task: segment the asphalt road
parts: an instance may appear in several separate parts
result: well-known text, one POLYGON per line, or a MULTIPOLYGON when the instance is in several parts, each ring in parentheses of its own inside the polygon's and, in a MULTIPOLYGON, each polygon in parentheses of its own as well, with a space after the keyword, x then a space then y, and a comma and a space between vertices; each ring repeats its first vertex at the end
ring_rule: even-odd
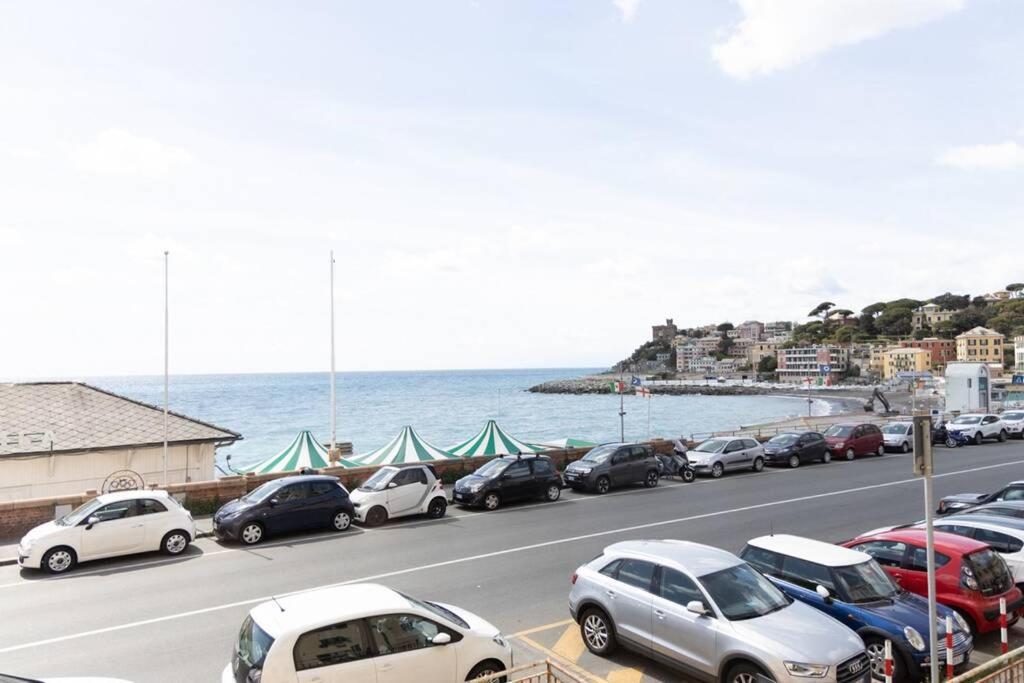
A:
MULTIPOLYGON (((100 675, 121 677, 139 683, 163 681, 215 681, 228 660, 236 630, 248 609, 271 596, 346 582, 377 581, 421 597, 457 604, 484 616, 509 634, 556 625, 568 618, 566 602, 572 571, 614 541, 639 538, 684 538, 738 551, 747 539, 773 530, 837 542, 874 527, 919 519, 923 514, 922 484, 911 475, 911 456, 893 455, 738 475, 688 484, 664 482, 656 489, 628 488, 604 496, 564 493, 561 502, 519 504, 490 514, 450 508, 446 519, 396 521, 379 528, 277 540, 250 550, 200 539, 182 559, 150 555, 83 565, 70 575, 56 578, 11 566, 0 568, 0 672, 36 677, 100 675)), ((936 448, 936 495, 991 490, 1024 476, 1024 445, 1020 441, 951 450, 936 448)), ((670 680, 651 666, 647 673, 649 680, 670 680)))

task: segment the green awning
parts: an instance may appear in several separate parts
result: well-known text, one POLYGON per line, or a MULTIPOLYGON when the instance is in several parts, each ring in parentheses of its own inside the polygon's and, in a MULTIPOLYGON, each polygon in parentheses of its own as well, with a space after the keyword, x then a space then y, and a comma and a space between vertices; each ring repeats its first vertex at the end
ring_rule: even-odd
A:
POLYGON ((447 451, 434 446, 420 437, 412 427, 407 426, 402 429, 400 433, 384 446, 368 453, 354 456, 350 459, 358 466, 362 466, 396 464, 453 459, 457 457, 447 451))
MULTIPOLYGON (((288 447, 275 455, 270 457, 255 465, 243 469, 243 471, 263 474, 295 471, 304 467, 316 469, 328 467, 332 465, 329 460, 327 449, 315 439, 310 431, 304 430, 299 433, 288 447)), ((348 460, 342 459, 339 464, 345 467, 360 467, 357 463, 348 460)))
POLYGON ((504 455, 516 455, 526 453, 536 453, 542 451, 543 447, 529 444, 513 437, 499 427, 494 420, 489 420, 482 430, 468 440, 448 449, 448 451, 458 456, 468 457, 504 455))

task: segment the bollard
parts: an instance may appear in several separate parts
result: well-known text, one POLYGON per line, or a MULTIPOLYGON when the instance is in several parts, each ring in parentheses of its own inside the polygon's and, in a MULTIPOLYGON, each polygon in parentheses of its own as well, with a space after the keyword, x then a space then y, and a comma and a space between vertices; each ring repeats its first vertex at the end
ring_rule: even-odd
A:
POLYGON ((946 672, 947 680, 954 678, 953 651, 953 624, 951 616, 946 616, 945 623, 946 632, 945 636, 946 648, 946 672))
POLYGON ((1000 625, 1001 647, 1001 653, 1004 655, 1008 653, 1008 634, 1007 625, 1006 602, 1005 598, 1000 598, 1000 625))
POLYGON ((885 683, 893 683, 893 669, 892 644, 890 640, 886 640, 884 646, 884 667, 885 683))

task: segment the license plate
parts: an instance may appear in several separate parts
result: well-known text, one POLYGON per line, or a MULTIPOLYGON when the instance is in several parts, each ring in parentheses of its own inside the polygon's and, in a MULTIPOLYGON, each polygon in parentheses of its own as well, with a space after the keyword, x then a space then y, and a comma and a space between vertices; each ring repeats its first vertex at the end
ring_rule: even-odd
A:
POLYGON ((462 500, 464 496, 463 495, 463 494, 458 493, 454 493, 452 497, 456 500, 462 500))
POLYGON ((964 661, 965 657, 964 653, 959 655, 954 655, 952 661, 954 666, 961 665, 964 661))

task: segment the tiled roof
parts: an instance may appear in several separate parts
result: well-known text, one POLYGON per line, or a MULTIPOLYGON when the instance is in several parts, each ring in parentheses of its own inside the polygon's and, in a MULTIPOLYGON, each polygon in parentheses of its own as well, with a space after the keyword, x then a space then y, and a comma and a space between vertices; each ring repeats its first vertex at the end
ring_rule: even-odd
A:
POLYGON ((982 326, 978 326, 961 334, 956 338, 971 336, 1004 336, 996 331, 982 326))
MULTIPOLYGON (((0 457, 45 452, 55 451, 74 451, 132 447, 162 444, 164 437, 162 408, 131 399, 80 382, 43 382, 39 383, 0 383, 0 457)), ((242 438, 238 433, 171 412, 168 417, 168 442, 173 443, 221 441, 229 443, 242 438)))

